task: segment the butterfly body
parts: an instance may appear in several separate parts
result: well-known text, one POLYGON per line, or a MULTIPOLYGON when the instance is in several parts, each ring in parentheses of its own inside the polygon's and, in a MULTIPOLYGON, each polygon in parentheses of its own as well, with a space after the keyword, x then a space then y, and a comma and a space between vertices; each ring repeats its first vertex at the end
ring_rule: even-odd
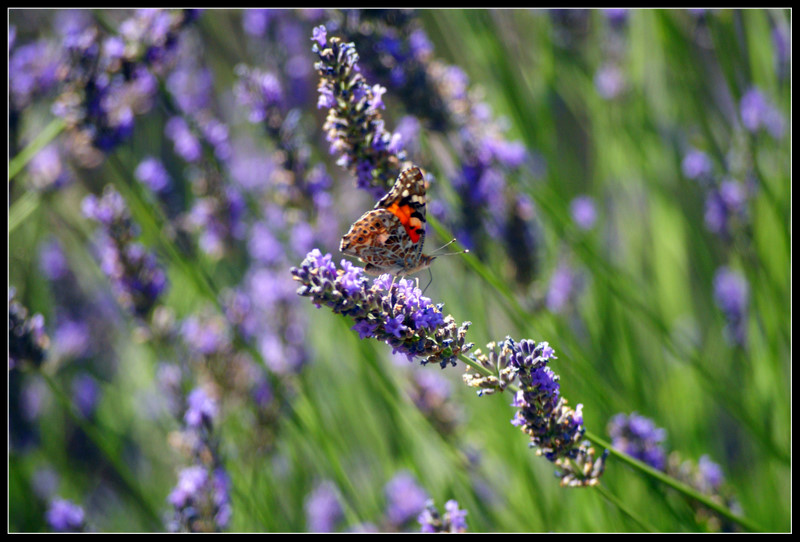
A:
POLYGON ((426 213, 426 187, 425 178, 419 167, 413 167, 403 171, 398 177, 393 187, 374 207, 359 218, 341 240, 340 251, 345 254, 357 257, 365 263, 365 270, 368 274, 377 275, 388 273, 396 275, 407 275, 429 267, 435 258, 422 253, 425 239, 426 213))

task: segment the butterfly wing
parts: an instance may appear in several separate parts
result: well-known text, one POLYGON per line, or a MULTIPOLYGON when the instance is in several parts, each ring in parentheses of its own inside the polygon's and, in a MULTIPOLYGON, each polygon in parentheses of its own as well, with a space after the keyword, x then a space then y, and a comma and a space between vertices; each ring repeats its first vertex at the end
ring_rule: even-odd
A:
POLYGON ((368 273, 377 274, 386 272, 408 274, 429 266, 433 258, 422 254, 425 239, 426 213, 426 189, 424 176, 420 168, 415 167, 402 171, 389 193, 377 202, 374 209, 364 214, 350 229, 342 239, 340 249, 343 253, 358 257, 367 264, 365 269, 368 273))

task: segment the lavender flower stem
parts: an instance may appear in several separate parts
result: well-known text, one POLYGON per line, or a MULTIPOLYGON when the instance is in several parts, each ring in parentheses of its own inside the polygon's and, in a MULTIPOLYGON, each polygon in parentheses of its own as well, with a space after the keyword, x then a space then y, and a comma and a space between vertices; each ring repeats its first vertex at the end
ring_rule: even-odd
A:
MULTIPOLYGON (((149 231, 159 232, 163 230, 163 226, 166 222, 166 218, 160 208, 155 207, 146 203, 139 184, 131 176, 132 168, 126 168, 115 154, 110 154, 109 161, 117 170, 119 176, 125 181, 114 183, 128 202, 136 203, 137 218, 141 223, 143 218, 149 231)), ((170 239, 163 235, 157 235, 160 245, 167 253, 168 259, 173 263, 179 266, 182 272, 193 284, 195 291, 210 301, 220 313, 224 313, 224 308, 220 299, 220 289, 216 287, 212 279, 199 266, 193 265, 182 256, 180 251, 170 239)), ((259 363, 266 366, 263 356, 259 349, 246 340, 237 327, 233 326, 235 347, 244 349, 259 363)), ((282 401, 282 389, 271 372, 267 372, 278 401, 282 401)))
MULTIPOLYGON (((638 470, 664 484, 712 509, 728 519, 739 524, 749 531, 764 532, 760 527, 747 518, 735 515, 732 511, 685 484, 650 466, 616 449, 608 442, 587 430, 584 434, 585 438, 600 448, 606 449, 613 455, 633 468, 638 470)), ((495 376, 491 370, 474 361, 464 354, 460 354, 459 359, 471 368, 487 376, 495 376)), ((516 384, 509 384, 505 389, 513 394, 520 390, 516 384)), ((641 521, 623 510, 627 514, 643 526, 646 526, 641 521)), ((650 531, 654 529, 648 527, 650 531)))
POLYGON ((30 161, 37 153, 45 147, 65 129, 67 123, 61 118, 55 118, 23 149, 9 161, 9 181, 11 181, 30 161))
POLYGON ((610 454, 618 458, 632 468, 636 469, 692 499, 713 510, 727 519, 740 525, 751 532, 765 532, 762 528, 749 519, 735 514, 726 507, 714 501, 691 487, 660 471, 612 447, 610 443, 586 430, 584 437, 598 447, 603 447, 608 450, 610 454))
POLYGON ((25 221, 26 218, 37 209, 41 201, 41 196, 36 190, 28 190, 10 205, 9 212, 9 234, 25 221))
POLYGON ((158 531, 163 529, 163 524, 158 512, 152 507, 150 502, 145 496, 145 492, 137 483, 135 478, 124 463, 120 459, 119 454, 113 453, 109 448, 109 435, 115 433, 106 427, 98 428, 96 419, 89 420, 77 411, 70 397, 68 397, 55 381, 51 375, 44 370, 37 373, 42 377, 54 396, 61 405, 63 411, 67 413, 75 424, 81 428, 105 458, 114 468, 121 481, 135 502, 149 520, 153 529, 158 531))

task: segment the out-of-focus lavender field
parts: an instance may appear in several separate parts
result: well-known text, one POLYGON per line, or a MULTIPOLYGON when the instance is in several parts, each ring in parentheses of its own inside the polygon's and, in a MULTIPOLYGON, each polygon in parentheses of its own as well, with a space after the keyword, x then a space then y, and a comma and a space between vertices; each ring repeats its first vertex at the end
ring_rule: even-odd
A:
MULTIPOLYGON (((8 531, 13 532, 786 532, 791 530, 791 161, 791 13, 789 9, 401 10, 253 9, 13 9, 8 10, 9 214, 8 531), (400 172, 420 166, 428 187, 422 215, 416 198, 391 211, 393 231, 373 234, 379 243, 416 238, 408 224, 426 226, 424 254, 436 256, 430 268, 410 275, 367 275, 360 260, 340 254, 340 240, 354 222, 391 190, 400 172)), ((415 251, 400 267, 422 262, 415 251)))

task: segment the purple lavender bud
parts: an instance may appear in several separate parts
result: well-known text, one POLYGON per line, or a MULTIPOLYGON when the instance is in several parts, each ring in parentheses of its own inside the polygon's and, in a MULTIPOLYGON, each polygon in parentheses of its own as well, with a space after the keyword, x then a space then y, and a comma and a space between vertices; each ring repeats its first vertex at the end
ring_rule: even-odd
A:
POLYGON ((69 265, 61 243, 57 238, 51 237, 41 245, 39 252, 39 268, 49 281, 54 281, 63 278, 69 273, 69 265))
POLYGON ((582 280, 581 275, 566 263, 561 263, 554 272, 551 278, 546 298, 546 306, 551 312, 558 313, 562 312, 567 308, 568 304, 575 301, 582 287, 582 280))
POLYGON ((423 488, 419 486, 415 478, 406 471, 402 471, 393 477, 386 485, 384 489, 387 500, 386 517, 392 525, 399 528, 411 520, 417 517, 425 507, 429 497, 423 488))
POLYGON ((57 145, 52 144, 43 148, 32 158, 27 167, 30 178, 31 185, 38 190, 50 190, 59 188, 69 183, 72 178, 62 158, 61 153, 57 145))
POLYGON ((313 29, 312 34, 312 40, 317 42, 320 47, 324 47, 326 43, 327 39, 327 33, 326 29, 324 25, 319 25, 313 29))
POLYGON ((196 162, 202 157, 202 148, 199 140, 193 135, 184 119, 180 117, 172 117, 167 123, 165 127, 165 133, 173 142, 176 153, 183 159, 188 162, 196 162))
POLYGON ((445 512, 444 517, 441 517, 432 500, 427 501, 425 509, 419 515, 417 519, 421 526, 421 532, 426 533, 463 533, 467 531, 466 519, 467 511, 459 509, 458 501, 450 499, 445 505, 445 512))
POLYGON ((587 230, 591 230, 597 220, 597 213, 594 201, 590 196, 579 196, 574 198, 570 204, 570 209, 573 220, 580 229, 587 230))
POLYGON ((157 304, 167 285, 166 276, 157 263, 154 255, 134 241, 138 233, 138 228, 133 222, 124 199, 111 185, 107 185, 100 199, 91 194, 82 200, 82 208, 84 215, 98 222, 102 227, 103 232, 101 240, 101 267, 109 277, 118 300, 124 307, 140 318, 145 318, 157 304))
POLYGON ((696 180, 708 180, 711 176, 713 172, 713 165, 707 154, 696 149, 690 149, 683 158, 682 163, 682 170, 685 177, 696 180))
MULTIPOLYGON (((320 75, 319 90, 320 96, 318 107, 330 109, 324 127, 327 139, 331 144, 331 153, 339 155, 338 163, 356 175, 359 188, 365 189, 376 195, 382 195, 393 183, 405 158, 405 152, 399 149, 399 139, 393 138, 393 134, 385 130, 379 111, 384 107, 382 96, 387 89, 377 84, 368 85, 357 63, 359 58, 353 43, 344 43, 336 36, 320 44, 318 39, 311 49, 318 54, 319 61, 314 65, 320 75)), ((320 34, 315 29, 315 40, 320 34)))
POLYGON ((624 91, 626 84, 623 72, 616 64, 605 64, 599 68, 595 74, 594 81, 596 88, 601 97, 607 100, 611 100, 617 97, 624 91))
POLYGON ((720 465, 711 460, 708 455, 702 455, 698 461, 698 471, 701 481, 699 485, 705 493, 710 494, 718 492, 725 479, 720 465))
POLYGON ((712 189, 707 195, 705 207, 705 223, 709 230, 716 234, 726 237, 730 236, 735 224, 744 222, 747 217, 747 195, 742 185, 736 181, 724 179, 716 189, 712 189))
POLYGON ((311 493, 306 498, 304 504, 306 519, 306 527, 309 532, 325 533, 334 532, 338 523, 343 519, 343 511, 339 499, 338 492, 333 484, 327 480, 317 485, 311 493))
POLYGON ((726 332, 729 339, 739 345, 744 345, 746 341, 747 312, 749 293, 749 287, 745 277, 738 272, 726 267, 721 267, 716 271, 713 281, 714 299, 726 318, 727 324, 726 332))
POLYGON ((666 452, 662 444, 666 437, 666 431, 656 426, 653 421, 634 412, 630 416, 620 413, 611 418, 608 425, 608 432, 612 439, 612 446, 617 449, 633 457, 646 463, 656 469, 663 471, 666 465, 666 452))
POLYGON ((783 137, 785 130, 785 122, 780 111, 771 104, 760 90, 756 88, 750 88, 742 97, 740 103, 740 113, 743 124, 747 130, 754 133, 763 128, 767 130, 774 139, 779 139, 783 137))
POLYGON ((57 498, 50 503, 49 508, 46 513, 46 519, 51 528, 58 532, 83 532, 85 528, 85 518, 83 509, 79 506, 68 500, 57 498))
POLYGON ((217 416, 218 410, 216 401, 209 396, 203 388, 197 388, 189 394, 187 401, 187 408, 183 419, 190 428, 198 428, 202 426, 212 426, 217 416))
POLYGON ((15 299, 16 289, 10 286, 9 291, 9 341, 8 345, 9 353, 9 369, 15 368, 21 364, 28 362, 38 367, 45 359, 50 343, 49 338, 45 332, 43 315, 37 314, 30 316, 27 309, 15 299))
POLYGON ((179 508, 187 506, 195 497, 199 491, 205 484, 208 478, 208 474, 206 469, 198 465, 194 465, 181 470, 178 476, 178 482, 168 497, 168 501, 174 506, 179 508))
POLYGON ((270 22, 273 18, 273 14, 275 10, 265 9, 249 9, 242 12, 242 24, 246 33, 252 36, 262 36, 265 34, 270 22))
POLYGON ((149 155, 139 163, 134 173, 136 178, 154 192, 159 193, 168 190, 171 186, 171 180, 169 175, 160 160, 149 155))
POLYGON ((73 402, 84 417, 88 418, 92 416, 97 405, 101 391, 95 379, 91 376, 87 374, 81 374, 72 380, 72 392, 73 402))
POLYGON ((58 323, 53 333, 53 348, 58 354, 61 357, 69 359, 82 357, 91 351, 91 344, 92 340, 90 327, 86 322, 78 320, 65 320, 58 323))

